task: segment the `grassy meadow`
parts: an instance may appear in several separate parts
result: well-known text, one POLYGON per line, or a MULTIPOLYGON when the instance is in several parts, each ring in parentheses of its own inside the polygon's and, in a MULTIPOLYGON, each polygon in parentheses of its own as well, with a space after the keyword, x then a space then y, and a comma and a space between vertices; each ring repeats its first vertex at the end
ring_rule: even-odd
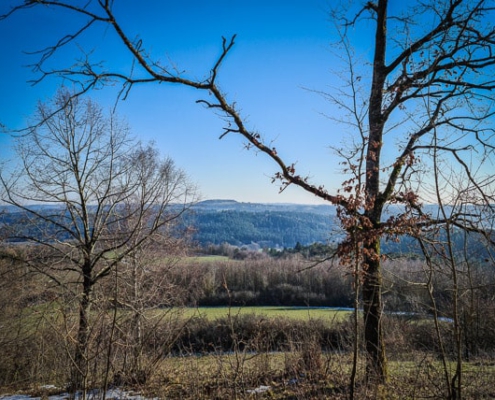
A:
POLYGON ((246 315, 253 315, 258 317, 271 318, 280 317, 303 321, 308 321, 314 319, 321 319, 329 322, 338 321, 342 321, 350 316, 351 311, 346 309, 310 307, 261 306, 251 306, 235 307, 206 307, 188 308, 184 316, 199 316, 211 320, 235 316, 246 315))

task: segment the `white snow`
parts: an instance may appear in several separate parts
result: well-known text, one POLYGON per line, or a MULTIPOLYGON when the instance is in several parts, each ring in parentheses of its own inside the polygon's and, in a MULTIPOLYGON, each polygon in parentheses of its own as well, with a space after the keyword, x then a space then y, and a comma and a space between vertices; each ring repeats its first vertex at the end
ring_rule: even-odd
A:
MULTIPOLYGON (((158 400, 158 398, 146 398, 140 395, 124 391, 120 389, 111 389, 106 392, 105 400, 158 400)), ((11 395, 0 395, 0 400, 41 400, 41 397, 32 397, 28 395, 18 394, 11 395)), ((87 398, 89 400, 97 400, 102 399, 102 394, 99 390, 88 391, 87 398)), ((69 393, 63 393, 61 394, 48 396, 48 400, 64 400, 69 399, 69 393)), ((56 387, 52 385, 45 385, 40 389, 56 389, 56 387)), ((81 395, 76 395, 76 400, 81 399, 81 395)))

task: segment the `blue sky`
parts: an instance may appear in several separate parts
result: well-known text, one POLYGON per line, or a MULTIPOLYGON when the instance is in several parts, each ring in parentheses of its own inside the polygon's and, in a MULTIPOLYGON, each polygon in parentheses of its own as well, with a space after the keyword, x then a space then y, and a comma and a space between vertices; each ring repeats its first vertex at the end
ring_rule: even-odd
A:
MULTIPOLYGON (((230 99, 237 102, 248 127, 259 131, 289 163, 296 162, 299 173, 311 176, 311 181, 332 190, 339 186, 343 178, 339 173, 338 158, 329 147, 339 145, 345 138, 345 133, 324 115, 333 113, 331 104, 311 90, 327 90, 339 82, 332 70, 336 65, 328 44, 334 39, 327 11, 330 5, 324 0, 269 1, 263 0, 162 1, 152 0, 141 2, 130 0, 117 0, 114 11, 130 37, 139 36, 153 56, 165 62, 172 62, 189 77, 201 78, 207 75, 221 48, 221 37, 237 34, 236 44, 221 69, 219 83, 230 99)), ((144 141, 155 141, 162 154, 171 156, 199 187, 204 199, 222 198, 248 202, 285 202, 308 203, 320 202, 315 197, 297 188, 290 188, 280 194, 277 186, 271 183, 271 177, 277 170, 276 166, 265 156, 244 149, 242 139, 231 134, 218 141, 222 131, 222 119, 194 102, 204 94, 188 88, 154 84, 134 88, 127 100, 119 104, 118 113, 128 121, 134 134, 144 141)), ((22 128, 39 100, 46 101, 54 94, 61 81, 53 78, 33 87, 27 81, 37 77, 25 66, 36 61, 37 56, 24 53, 52 45, 62 32, 68 33, 81 23, 66 14, 49 12, 36 7, 28 14, 20 14, 0 23, 3 53, 0 65, 0 122, 12 129, 22 128)), ((93 50, 93 57, 125 71, 131 64, 109 28, 99 27, 76 42, 87 51, 93 50)), ((115 87, 91 92, 91 97, 109 109, 115 102, 115 87)), ((77 47, 64 50, 55 61, 70 65, 80 53, 77 47)), ((10 140, 3 134, 0 138, 0 156, 6 160, 9 156, 10 140)), ((1 14, 20 1, 3 0, 0 6, 1 14)))

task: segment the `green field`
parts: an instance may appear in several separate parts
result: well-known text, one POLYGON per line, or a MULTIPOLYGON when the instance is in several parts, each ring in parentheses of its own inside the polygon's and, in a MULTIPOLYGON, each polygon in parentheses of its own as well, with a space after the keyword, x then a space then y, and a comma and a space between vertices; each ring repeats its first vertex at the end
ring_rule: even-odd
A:
POLYGON ((289 307, 281 306, 277 307, 269 306, 264 307, 260 306, 255 306, 251 307, 201 307, 188 309, 186 315, 191 316, 200 316, 212 320, 232 316, 252 314, 269 318, 276 317, 285 317, 299 320, 320 319, 327 319, 330 321, 340 321, 348 317, 351 313, 351 311, 343 309, 301 307, 289 307))
POLYGON ((209 264, 207 263, 226 262, 233 263, 237 260, 233 260, 226 256, 216 255, 208 255, 206 256, 193 256, 181 257, 179 261, 181 263, 187 264, 190 263, 204 263, 209 264))

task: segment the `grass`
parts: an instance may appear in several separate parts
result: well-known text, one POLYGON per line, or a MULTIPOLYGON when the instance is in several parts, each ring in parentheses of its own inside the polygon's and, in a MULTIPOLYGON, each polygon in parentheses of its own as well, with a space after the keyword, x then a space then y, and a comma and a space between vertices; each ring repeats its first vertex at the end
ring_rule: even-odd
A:
POLYGON ((182 263, 186 263, 184 264, 191 263, 195 264, 198 263, 206 263, 206 264, 218 262, 230 262, 228 263, 235 262, 235 261, 226 256, 216 255, 210 255, 206 256, 193 256, 181 257, 179 262, 182 263))
POLYGON ((284 317, 297 320, 324 319, 331 321, 341 321, 345 319, 350 315, 351 311, 328 308, 294 307, 290 307, 282 306, 278 307, 270 306, 255 306, 251 307, 205 307, 191 308, 186 311, 186 315, 190 317, 196 315, 203 317, 209 320, 213 320, 230 316, 252 314, 268 318, 279 317, 284 317))
MULTIPOLYGON (((352 365, 351 355, 347 353, 314 353, 321 361, 320 367, 317 371, 301 370, 302 353, 296 352, 222 354, 173 358, 165 358, 154 378, 155 387, 150 387, 151 394, 168 398, 197 399, 229 399, 233 398, 244 399, 264 398, 277 399, 349 399, 349 376, 352 365), (252 390, 263 386, 270 386, 266 392, 253 395, 252 390)), ((440 361, 420 353, 414 353, 408 362, 390 362, 390 381, 387 387, 376 388, 368 387, 364 378, 365 372, 364 358, 360 358, 358 367, 357 398, 378 398, 377 390, 383 391, 381 398, 397 400, 427 398, 445 398, 447 388, 440 361)), ((463 373, 465 377, 464 390, 464 398, 493 398, 494 366, 484 364, 464 363, 463 373)))
MULTIPOLYGON (((244 399, 267 398, 281 399, 304 398, 329 398, 327 397, 310 397, 304 396, 306 391, 319 384, 323 392, 328 384, 325 380, 329 378, 324 374, 311 381, 299 374, 297 368, 298 356, 287 352, 253 354, 240 352, 236 354, 232 354, 197 356, 165 359, 155 377, 156 386, 151 388, 151 395, 161 396, 165 398, 204 399, 214 398, 219 399, 229 399, 233 398, 244 399), (262 386, 270 386, 268 392, 256 394, 251 391, 262 386), (293 397, 295 394, 304 397, 293 397)), ((337 359, 327 358, 329 370, 341 377, 340 367, 335 363, 337 359)), ((335 380, 329 380, 331 384, 335 384, 335 380)), ((349 364, 346 356, 345 365, 349 364)), ((342 357, 338 356, 339 364, 342 357)), ((340 381, 345 384, 345 380, 340 381)))
MULTIPOLYGON (((274 399, 278 400, 299 399, 349 399, 349 378, 352 365, 352 354, 349 348, 327 352, 316 346, 311 346, 311 337, 296 337, 287 346, 291 351, 264 352, 254 351, 249 346, 233 352, 213 352, 199 356, 195 353, 174 357, 152 358, 149 365, 153 365, 152 379, 143 387, 135 389, 149 397, 190 400, 195 399, 274 399), (265 392, 257 393, 252 391, 264 387, 270 387, 265 392)), ((435 353, 411 351, 406 348, 404 353, 397 353, 389 363, 390 380, 381 398, 394 399, 445 398, 448 389, 443 372, 443 367, 435 353)), ((321 319, 330 323, 349 317, 350 311, 345 310, 302 307, 202 307, 186 309, 186 315, 203 317, 212 321, 225 317, 250 314, 271 318, 284 317, 306 322, 311 319, 321 319)), ((480 358, 476 362, 463 362, 463 382, 464 398, 495 398, 495 364, 492 359, 480 358)), ((372 387, 368 387, 365 378, 365 359, 361 351, 359 362, 356 398, 379 398, 372 387)), ((34 314, 25 314, 24 319, 39 315, 50 319, 54 326, 61 322, 53 316, 51 307, 40 307, 29 309, 34 314)), ((44 344, 56 339, 51 328, 47 335, 41 337, 44 344)), ((448 366, 450 379, 454 375, 455 365, 449 361, 448 366)), ((33 320, 20 325, 24 328, 35 329, 33 320)), ((44 349, 39 354, 34 352, 33 356, 47 357, 51 355, 44 349)), ((45 376, 51 384, 56 381, 48 371, 45 376)), ((43 326, 38 326, 47 334, 43 326)), ((30 351, 37 348, 31 346, 30 351)))

